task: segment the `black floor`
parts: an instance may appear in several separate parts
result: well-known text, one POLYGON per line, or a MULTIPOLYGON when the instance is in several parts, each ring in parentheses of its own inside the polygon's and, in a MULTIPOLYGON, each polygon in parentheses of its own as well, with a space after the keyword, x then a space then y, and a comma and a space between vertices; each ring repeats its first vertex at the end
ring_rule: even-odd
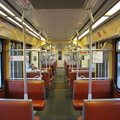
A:
POLYGON ((40 116, 41 119, 39 120, 77 120, 78 116, 81 115, 81 111, 75 111, 73 107, 71 95, 71 92, 69 88, 68 87, 67 80, 65 72, 63 68, 57 68, 55 75, 54 75, 52 84, 49 94, 48 98, 46 100, 46 105, 44 110, 42 111, 37 111, 36 115, 40 116))

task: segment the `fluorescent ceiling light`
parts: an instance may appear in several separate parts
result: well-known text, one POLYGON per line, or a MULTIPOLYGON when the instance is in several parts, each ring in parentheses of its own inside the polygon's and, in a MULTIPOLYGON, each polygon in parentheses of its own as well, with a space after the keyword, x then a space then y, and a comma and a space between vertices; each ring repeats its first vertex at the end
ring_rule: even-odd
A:
POLYGON ((34 30, 24 22, 23 23, 26 27, 32 31, 34 30))
POLYGON ((7 16, 4 12, 0 10, 0 14, 4 16, 7 16))
POLYGON ((39 39, 39 37, 32 32, 30 31, 28 31, 30 34, 39 39))
POLYGON ((99 25, 103 22, 108 18, 108 16, 105 16, 101 17, 98 21, 93 24, 92 29, 93 29, 99 25))
POLYGON ((8 19, 17 25, 22 28, 22 25, 21 25, 13 19, 11 17, 7 17, 7 19, 8 19))
POLYGON ((20 22, 21 22, 21 19, 18 17, 14 17, 20 22))
MULTIPOLYGON (((23 23, 29 30, 33 31, 33 29, 24 22, 23 23)), ((21 21, 22 20, 18 17, 15 17, 20 23, 21 21)))
POLYGON ((32 31, 38 36, 40 36, 41 40, 44 41, 46 40, 35 31, 32 31))
POLYGON ((120 0, 116 5, 109 10, 105 15, 110 15, 108 16, 112 15, 119 10, 120 10, 120 0))
MULTIPOLYGON (((85 36, 85 35, 89 33, 89 29, 86 30, 86 31, 81 34, 78 38, 79 39, 80 39, 85 36)), ((73 40, 77 40, 77 36, 76 38, 73 40)))
POLYGON ((11 15, 14 16, 16 15, 14 14, 7 8, 2 4, 0 2, 0 7, 1 7, 11 15))
POLYGON ((41 41, 45 41, 45 37, 44 39, 41 35, 41 41))
POLYGON ((80 39, 85 36, 85 35, 89 33, 89 32, 88 28, 85 32, 80 35, 78 39, 80 39))
POLYGON ((77 40, 77 37, 76 37, 72 40, 77 40))
POLYGON ((36 31, 33 31, 38 37, 39 35, 36 31))

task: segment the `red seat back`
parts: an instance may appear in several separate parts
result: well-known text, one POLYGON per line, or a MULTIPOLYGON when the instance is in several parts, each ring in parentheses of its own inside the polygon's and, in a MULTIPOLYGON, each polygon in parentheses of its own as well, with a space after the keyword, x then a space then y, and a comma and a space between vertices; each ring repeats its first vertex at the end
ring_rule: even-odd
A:
POLYGON ((8 100, 0 100, 0 120, 34 120, 34 116, 33 109, 32 101, 28 101, 18 100, 20 101, 16 100, 10 100, 12 101, 8 100))
POLYGON ((93 101, 88 101, 84 102, 83 111, 83 113, 82 120, 84 119, 85 120, 119 120, 120 118, 120 99, 118 100, 108 100, 98 101, 100 100, 96 101, 92 100, 93 101))
MULTIPOLYGON (((69 77, 70 81, 69 79, 70 83, 70 89, 73 89, 74 80, 76 80, 77 73, 75 72, 71 72, 70 75, 70 79, 69 77)), ((79 77, 84 76, 85 78, 89 78, 89 71, 85 72, 79 72, 78 75, 79 77)), ((94 71, 93 73, 92 71, 92 77, 96 76, 95 75, 94 71)))
MULTIPOLYGON (((44 85, 44 81, 27 81, 27 84, 28 98, 31 99, 35 100, 33 99, 38 100, 44 100, 45 98, 45 92, 44 94, 45 90, 44 85)), ((22 99, 24 98, 24 81, 8 81, 7 84, 8 82, 7 93, 9 95, 7 95, 9 98, 22 99)))
MULTIPOLYGON (((92 95, 93 99, 96 98, 111 98, 112 96, 112 83, 111 83, 112 81, 107 80, 105 81, 92 81, 92 95)), ((89 81, 74 81, 74 93, 73 91, 74 95, 74 99, 87 99, 88 97, 88 85, 89 81)))

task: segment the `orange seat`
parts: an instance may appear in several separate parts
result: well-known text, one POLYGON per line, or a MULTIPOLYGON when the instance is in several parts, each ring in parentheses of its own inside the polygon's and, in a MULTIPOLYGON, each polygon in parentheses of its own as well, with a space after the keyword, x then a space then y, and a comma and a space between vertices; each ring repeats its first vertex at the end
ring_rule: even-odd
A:
POLYGON ((41 110, 39 111, 44 110, 45 104, 45 100, 33 100, 34 109, 37 110, 41 110))
MULTIPOLYGON (((45 89, 49 89, 51 87, 50 76, 49 72, 42 72, 42 80, 44 80, 45 85, 45 89)), ((28 72, 27 74, 27 78, 33 78, 33 81, 35 81, 35 77, 40 77, 40 72, 36 71, 38 72, 28 72)))
POLYGON ((120 118, 120 99, 99 99, 95 100, 96 99, 89 101, 84 101, 83 111, 82 118, 81 116, 77 119, 79 120, 83 120, 81 119, 86 120, 119 120, 120 118))
MULTIPOLYGON (((73 70, 75 71, 70 73, 69 81, 69 85, 70 89, 73 89, 74 82, 76 79, 77 74, 76 70, 73 70)), ((84 76, 86 78, 90 77, 89 76, 89 71, 87 70, 83 71, 82 73, 82 71, 78 73, 79 78, 80 76, 84 76)), ((92 77, 94 77, 95 76, 95 72, 92 72, 92 77)))
MULTIPOLYGON (((52 82, 53 78, 52 80, 53 73, 52 72, 52 68, 47 68, 48 73, 49 71, 50 78, 50 82, 52 82)), ((46 70, 46 68, 42 68, 42 70, 46 70)))
MULTIPOLYGON (((84 99, 88 99, 88 83, 90 82, 86 81, 74 81, 74 82, 73 97, 74 95, 73 101, 74 109, 77 110, 81 110, 83 106, 83 101, 84 99)), ((108 98, 112 98, 112 86, 111 82, 113 81, 105 80, 107 81, 92 81, 92 98, 95 99, 108 98)))
MULTIPOLYGON (((77 70, 77 68, 68 68, 68 78, 67 79, 69 83, 70 81, 70 74, 72 71, 76 71, 77 70)), ((87 68, 78 68, 78 71, 79 70, 90 70, 87 68)), ((75 78, 76 80, 76 75, 75 78)))
MULTIPOLYGON (((28 94, 28 98, 33 100, 33 105, 35 110, 43 110, 45 106, 45 94, 44 81, 27 81, 27 88, 28 94)), ((19 99, 23 99, 24 97, 24 81, 8 81, 7 94, 8 94, 7 96, 8 98, 19 99)))
POLYGON ((25 100, 11 99, 0 99, 0 120, 39 120, 41 119, 37 116, 34 116, 33 107, 32 101, 31 100, 27 100, 23 101, 25 100))

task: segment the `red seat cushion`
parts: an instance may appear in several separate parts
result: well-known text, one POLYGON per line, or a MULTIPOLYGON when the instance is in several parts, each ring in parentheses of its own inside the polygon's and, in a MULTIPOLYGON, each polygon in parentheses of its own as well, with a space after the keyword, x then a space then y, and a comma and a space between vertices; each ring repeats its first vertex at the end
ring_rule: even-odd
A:
POLYGON ((78 120, 82 120, 82 116, 80 116, 79 115, 78 120))
POLYGON ((39 120, 41 119, 37 116, 34 116, 34 120, 39 120))
POLYGON ((74 99, 73 101, 74 109, 77 110, 82 110, 83 104, 83 99, 74 99))
POLYGON ((52 82, 52 80, 54 79, 50 78, 50 82, 52 82))
POLYGON ((33 100, 33 105, 35 110, 43 110, 45 106, 45 100, 33 100))

